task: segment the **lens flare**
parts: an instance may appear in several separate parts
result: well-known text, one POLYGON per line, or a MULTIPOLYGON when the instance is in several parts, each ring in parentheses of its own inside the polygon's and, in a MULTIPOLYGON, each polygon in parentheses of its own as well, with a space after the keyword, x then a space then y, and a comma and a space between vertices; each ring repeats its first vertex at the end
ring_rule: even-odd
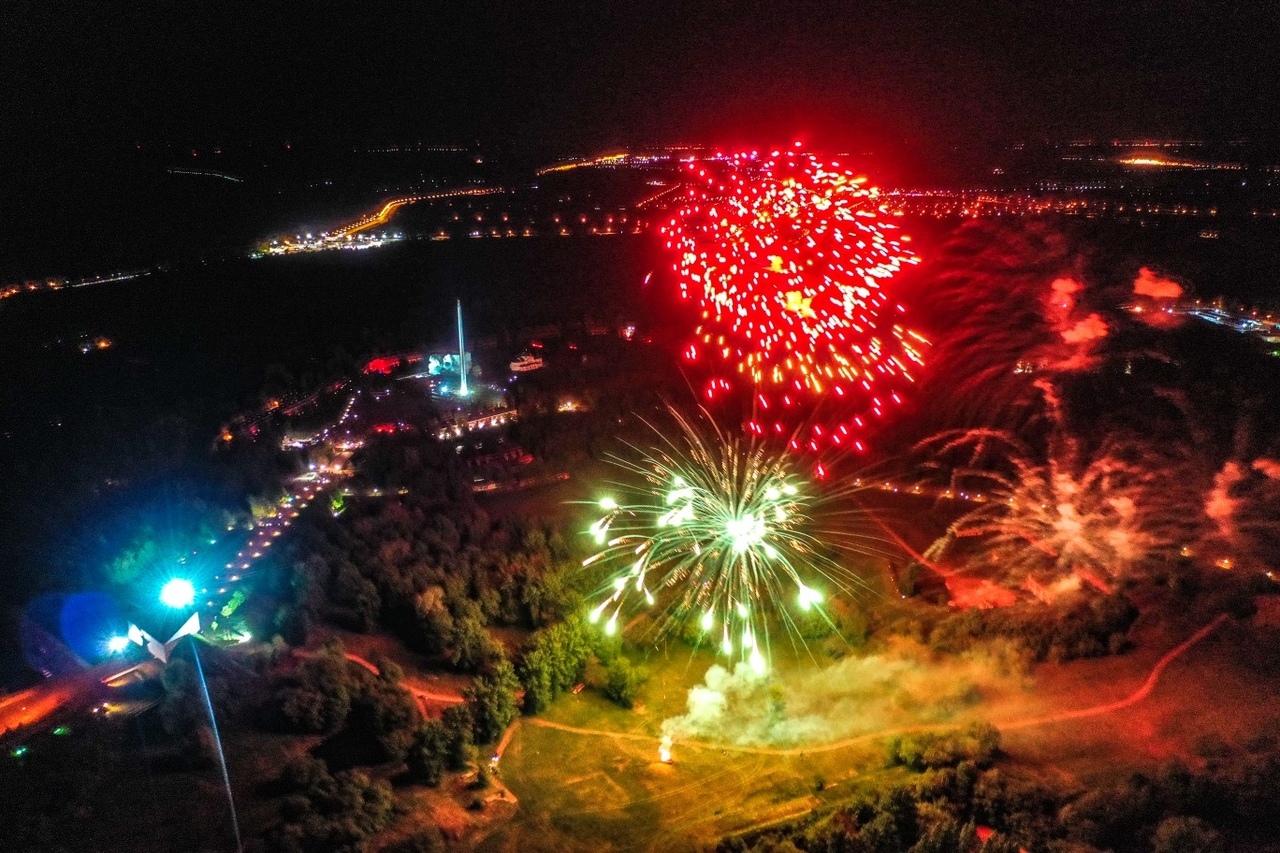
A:
POLYGON ((160 601, 165 605, 172 608, 179 609, 191 606, 194 602, 195 592, 191 582, 184 579, 174 579, 167 582, 162 588, 160 594, 160 601))
POLYGON ((718 375, 707 383, 704 394, 711 401, 737 387, 754 394, 752 433, 782 436, 794 431, 793 444, 815 450, 834 444, 862 449, 863 416, 879 416, 898 402, 922 362, 927 340, 905 326, 905 311, 887 287, 903 266, 917 261, 888 219, 880 193, 853 172, 796 150, 760 157, 754 153, 735 155, 718 164, 690 163, 692 190, 664 228, 667 248, 677 256, 676 267, 683 297, 699 302, 702 320, 685 356, 727 368, 730 379, 718 375), (814 408, 819 401, 833 417, 814 418, 814 408), (805 422, 803 434, 794 426, 805 422))

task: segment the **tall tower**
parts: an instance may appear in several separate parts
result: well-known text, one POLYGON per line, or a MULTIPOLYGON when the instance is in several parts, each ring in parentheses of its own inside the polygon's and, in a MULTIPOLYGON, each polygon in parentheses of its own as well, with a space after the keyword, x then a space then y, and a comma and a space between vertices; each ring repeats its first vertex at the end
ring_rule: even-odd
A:
POLYGON ((464 397, 469 396, 469 389, 467 379, 468 370, 467 355, 465 348, 461 302, 459 298, 457 302, 457 322, 460 380, 458 395, 464 397))

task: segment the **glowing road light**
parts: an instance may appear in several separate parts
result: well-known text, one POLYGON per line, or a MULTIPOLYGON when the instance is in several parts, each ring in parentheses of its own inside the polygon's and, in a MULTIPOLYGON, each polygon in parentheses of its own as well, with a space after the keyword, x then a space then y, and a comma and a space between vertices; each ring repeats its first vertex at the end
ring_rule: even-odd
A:
POLYGON ((615 500, 609 497, 605 497, 599 501, 599 505, 602 510, 608 511, 612 511, 618 508, 618 505, 615 500))
POLYGON ((160 600, 164 605, 176 609, 182 609, 190 606, 194 603, 195 591, 191 582, 184 579, 174 579, 167 582, 162 588, 160 594, 160 600))
POLYGON ((109 639, 106 644, 108 651, 112 654, 120 654, 126 649, 130 641, 128 637, 124 636, 114 636, 109 639))

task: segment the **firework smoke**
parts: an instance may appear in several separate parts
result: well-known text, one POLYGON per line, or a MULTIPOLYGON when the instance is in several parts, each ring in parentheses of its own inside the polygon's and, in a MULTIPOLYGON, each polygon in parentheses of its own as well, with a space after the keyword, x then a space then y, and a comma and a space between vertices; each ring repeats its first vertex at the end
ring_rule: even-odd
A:
POLYGON ((1109 331, 1104 317, 1083 305, 1084 287, 1076 269, 1081 263, 1061 233, 1042 223, 1021 223, 1015 226, 981 220, 960 225, 914 278, 909 299, 934 344, 927 373, 917 396, 928 401, 928 411, 944 413, 949 424, 1007 424, 1039 400, 1033 386, 1036 377, 1092 368, 1098 358, 1097 350, 1109 331))
POLYGON ((1142 569, 1154 558, 1170 558, 1199 535, 1193 487, 1187 487, 1186 476, 1195 464, 1179 444, 1152 444, 1135 436, 1112 434, 1091 454, 1057 424, 1041 456, 1009 433, 996 430, 957 430, 937 436, 918 447, 938 458, 937 469, 948 473, 948 495, 963 496, 975 505, 955 519, 925 554, 932 559, 942 559, 968 540, 979 545, 969 563, 1007 581, 1041 593, 1072 577, 1098 585, 1142 569))
POLYGON ((1173 310, 1175 302, 1183 296, 1184 292, 1182 285, 1144 266, 1140 270, 1133 283, 1133 294, 1135 300, 1132 306, 1133 316, 1146 325, 1158 328, 1170 328, 1180 325, 1184 319, 1184 315, 1173 310))
POLYGON ((1214 476, 1212 486, 1205 495, 1203 510, 1210 523, 1210 528, 1200 546, 1206 560, 1223 568, 1246 566, 1250 568, 1270 569, 1280 557, 1280 513, 1275 509, 1280 503, 1280 461, 1267 457, 1258 457, 1250 463, 1228 460, 1214 476))
POLYGON ((1019 661, 974 655, 937 660, 923 647, 898 637, 885 652, 863 657, 848 657, 825 667, 800 669, 766 677, 741 664, 731 670, 717 664, 709 669, 702 683, 689 689, 686 714, 663 721, 662 735, 675 741, 692 739, 745 746, 789 746, 826 743, 903 725, 949 721, 980 699, 1020 688, 1019 661))
POLYGON ((1133 293, 1137 296, 1144 296, 1156 300, 1175 300, 1182 297, 1184 290, 1182 286, 1173 280, 1164 277, 1144 265, 1140 270, 1133 283, 1133 293))

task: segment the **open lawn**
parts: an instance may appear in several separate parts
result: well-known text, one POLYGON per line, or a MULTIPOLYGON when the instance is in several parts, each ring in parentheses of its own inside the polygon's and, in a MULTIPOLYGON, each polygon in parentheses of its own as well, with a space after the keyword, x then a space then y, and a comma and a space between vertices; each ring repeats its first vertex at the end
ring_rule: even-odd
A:
POLYGON ((713 656, 676 643, 650 652, 646 663, 652 674, 633 711, 621 710, 590 691, 561 698, 543 717, 521 721, 501 761, 502 778, 522 802, 518 814, 483 841, 483 850, 694 850, 728 834, 804 813, 855 783, 871 782, 901 771, 884 770, 885 739, 896 733, 949 728, 984 719, 1004 729, 1005 760, 1033 773, 1074 785, 1098 785, 1179 757, 1194 766, 1228 745, 1239 749, 1280 722, 1276 667, 1257 662, 1264 628, 1227 618, 1187 624, 1206 614, 1191 612, 1166 619, 1145 618, 1136 628, 1137 648, 1126 655, 1036 667, 1030 672, 1002 671, 992 655, 940 661, 913 643, 861 653, 817 669, 811 660, 780 659, 774 677, 783 722, 821 722, 830 728, 826 742, 804 740, 814 727, 769 726, 739 719, 760 709, 734 693, 727 713, 701 726, 683 721, 689 736, 675 738, 673 765, 659 763, 657 750, 664 722, 685 713, 690 688, 700 684, 713 656), (873 678, 876 667, 891 673, 890 679, 873 678))

